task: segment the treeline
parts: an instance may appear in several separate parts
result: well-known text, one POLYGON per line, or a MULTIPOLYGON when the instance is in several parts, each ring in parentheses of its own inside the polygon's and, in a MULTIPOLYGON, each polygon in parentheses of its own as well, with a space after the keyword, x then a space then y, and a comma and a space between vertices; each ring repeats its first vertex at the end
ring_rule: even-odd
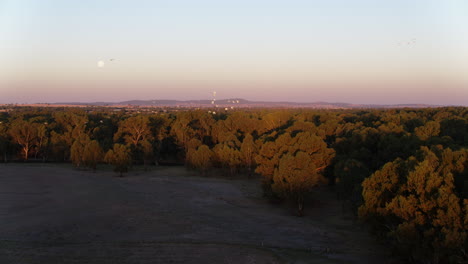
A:
POLYGON ((123 173, 133 164, 154 165, 160 163, 180 163, 206 174, 213 168, 222 168, 233 177, 239 173, 250 175, 261 175, 264 193, 269 199, 294 201, 297 206, 298 214, 302 214, 307 195, 316 185, 327 184, 335 186, 341 199, 353 209, 362 221, 370 225, 374 233, 386 239, 410 260, 431 263, 456 263, 467 259, 468 199, 468 108, 449 107, 433 109, 347 110, 244 110, 215 113, 207 110, 161 111, 142 113, 99 110, 20 108, 0 115, 0 149, 4 160, 35 160, 59 162, 71 162, 77 166, 95 169, 98 164, 105 162, 113 164, 117 172, 123 173))

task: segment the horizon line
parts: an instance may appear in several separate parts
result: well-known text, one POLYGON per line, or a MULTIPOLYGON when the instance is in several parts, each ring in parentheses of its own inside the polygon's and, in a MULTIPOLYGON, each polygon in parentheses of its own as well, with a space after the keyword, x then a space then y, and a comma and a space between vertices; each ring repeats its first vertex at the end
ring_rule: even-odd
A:
MULTIPOLYGON (((362 103, 342 102, 320 101, 299 102, 297 101, 286 101, 264 100, 251 100, 238 97, 231 98, 227 98, 217 99, 214 101, 238 100, 242 100, 247 101, 242 104, 257 104, 261 103, 274 104, 294 104, 298 105, 317 104, 332 104, 330 105, 345 104, 351 106, 416 106, 439 107, 468 107, 468 105, 446 104, 417 103, 388 103, 384 104, 380 103, 362 103)), ((212 101, 213 99, 205 98, 207 99, 190 99, 186 100, 176 99, 133 99, 117 101, 76 101, 54 102, 46 102, 24 103, 0 103, 1 106, 10 105, 22 106, 43 105, 87 105, 110 104, 126 104, 133 101, 139 102, 162 101, 174 101, 183 103, 187 103, 199 101, 212 101)))

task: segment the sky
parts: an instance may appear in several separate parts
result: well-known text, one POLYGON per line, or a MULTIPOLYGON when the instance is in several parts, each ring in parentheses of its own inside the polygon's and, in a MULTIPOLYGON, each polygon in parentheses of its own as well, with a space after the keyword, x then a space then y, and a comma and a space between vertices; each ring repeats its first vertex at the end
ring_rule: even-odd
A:
POLYGON ((0 103, 32 103, 118 101, 138 99, 210 99, 214 90, 219 98, 242 98, 252 100, 312 102, 316 101, 379 104, 421 103, 443 105, 468 105, 468 1, 464 0, 266 0, 131 0, 127 1, 111 0, 75 1, 55 0, 0 0, 0 103))

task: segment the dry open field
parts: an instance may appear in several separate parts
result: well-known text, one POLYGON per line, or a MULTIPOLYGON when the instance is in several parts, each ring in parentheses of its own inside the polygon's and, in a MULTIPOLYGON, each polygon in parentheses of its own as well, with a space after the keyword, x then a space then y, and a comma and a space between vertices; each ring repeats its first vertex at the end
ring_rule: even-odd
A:
POLYGON ((272 205, 262 198, 258 180, 238 179, 234 180, 220 177, 201 177, 181 167, 159 167, 147 172, 137 170, 122 178, 117 177, 109 170, 94 172, 74 170, 70 165, 38 164, 0 164, 0 263, 385 263, 388 258, 381 246, 377 246, 368 233, 343 215, 339 202, 331 192, 317 191, 314 204, 306 208, 306 216, 301 218, 293 216, 287 205, 272 205))

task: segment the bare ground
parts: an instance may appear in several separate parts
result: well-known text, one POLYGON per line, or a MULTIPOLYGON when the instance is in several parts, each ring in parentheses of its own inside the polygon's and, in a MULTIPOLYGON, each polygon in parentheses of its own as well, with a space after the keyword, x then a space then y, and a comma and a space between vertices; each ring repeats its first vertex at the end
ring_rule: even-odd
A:
POLYGON ((260 186, 256 180, 201 177, 180 167, 158 167, 149 172, 135 171, 122 178, 116 177, 110 170, 94 172, 75 170, 70 165, 15 164, 2 164, 0 168, 0 263, 379 263, 386 263, 388 256, 365 231, 342 214, 340 202, 329 192, 318 190, 313 205, 306 209, 306 217, 294 217, 288 207, 269 204, 261 195, 260 186))

